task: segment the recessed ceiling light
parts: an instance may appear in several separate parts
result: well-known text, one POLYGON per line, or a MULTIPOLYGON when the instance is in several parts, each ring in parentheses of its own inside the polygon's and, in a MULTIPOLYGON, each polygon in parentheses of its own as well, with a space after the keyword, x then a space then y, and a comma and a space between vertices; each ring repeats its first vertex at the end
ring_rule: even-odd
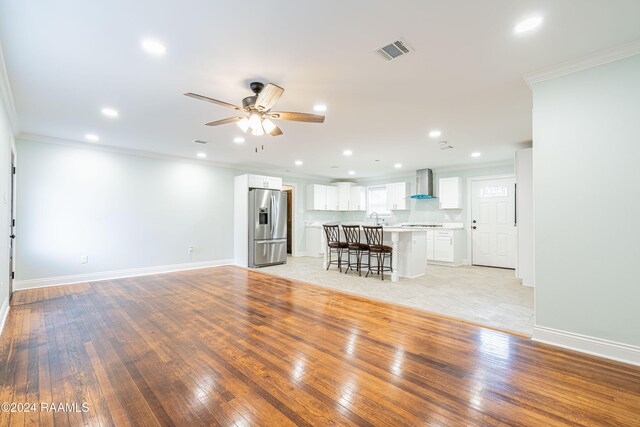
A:
POLYGON ((402 164, 401 163, 398 163, 394 164, 394 167, 397 168, 401 168, 402 166, 402 164))
POLYGON ((535 16, 524 20, 517 24, 514 28, 514 32, 517 34, 528 32, 536 28, 542 24, 543 20, 543 16, 535 16))
POLYGON ((349 149, 343 151, 343 155, 347 156, 351 156, 353 154, 352 150, 347 150, 349 149))
POLYGON ((110 108, 103 108, 101 111, 103 115, 107 116, 108 117, 114 118, 119 116, 119 112, 117 110, 110 108))
POLYGON ((326 112, 327 110, 327 106, 323 104, 316 104, 315 106, 314 104, 313 110, 316 112, 326 112))
POLYGON ((153 39, 144 39, 142 42, 142 46, 145 51, 150 54, 160 56, 158 55, 162 55, 167 51, 164 45, 158 41, 153 39))
POLYGON ((99 141, 99 137, 98 135, 89 133, 90 134, 86 134, 85 137, 88 141, 95 142, 99 141))
POLYGON ((355 175, 355 171, 351 170, 347 172, 349 173, 347 174, 351 175, 355 175))
POLYGON ((245 142, 245 138, 241 137, 235 137, 233 140, 234 143, 236 143, 240 144, 245 142))
POLYGON ((205 158, 207 157, 206 153, 202 152, 198 152, 200 153, 197 153, 197 157, 201 158, 205 158))
POLYGON ((433 131, 429 132, 429 136, 432 138, 437 138, 441 136, 442 132, 439 130, 431 130, 433 131))
POLYGON ((471 155, 471 156, 476 158, 481 156, 483 154, 479 152, 473 152, 471 155))
POLYGON ((301 160, 297 160, 293 163, 295 163, 295 165, 299 166, 303 165, 303 161, 301 160))

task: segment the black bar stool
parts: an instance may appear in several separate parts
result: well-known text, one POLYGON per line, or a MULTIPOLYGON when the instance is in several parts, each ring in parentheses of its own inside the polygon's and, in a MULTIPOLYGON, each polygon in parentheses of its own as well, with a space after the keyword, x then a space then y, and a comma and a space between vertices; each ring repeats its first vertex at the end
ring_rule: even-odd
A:
POLYGON ((375 256, 377 260, 376 273, 381 275, 382 280, 384 280, 384 272, 386 271, 393 272, 392 265, 393 254, 392 247, 383 244, 384 240, 383 230, 383 226, 363 226, 363 228, 369 249, 369 265, 366 277, 368 277, 368 274, 373 272, 371 264, 371 257, 375 256), (384 265, 388 255, 389 265, 384 265))
POLYGON ((369 267, 369 245, 360 242, 360 225, 342 225, 347 245, 347 253, 348 257, 347 262, 347 266, 345 274, 354 266, 351 260, 352 255, 356 255, 356 261, 355 265, 360 277, 361 275, 362 259, 363 255, 367 255, 367 263, 363 266, 369 267))
POLYGON ((328 256, 327 271, 331 265, 337 265, 340 272, 342 272, 342 253, 344 249, 348 249, 348 243, 340 241, 340 236, 339 227, 336 223, 336 225, 323 225, 326 235, 328 256), (332 252, 335 252, 337 255, 337 260, 332 261, 332 252))

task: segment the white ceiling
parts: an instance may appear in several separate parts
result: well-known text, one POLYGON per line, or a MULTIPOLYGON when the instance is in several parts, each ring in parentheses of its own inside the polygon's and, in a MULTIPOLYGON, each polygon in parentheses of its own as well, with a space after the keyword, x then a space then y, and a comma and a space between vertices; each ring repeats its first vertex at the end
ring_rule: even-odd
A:
POLYGON ((206 151, 209 161, 344 179, 351 168, 358 178, 394 173, 393 163, 403 163, 403 170, 511 160, 514 150, 531 142, 531 94, 521 76, 544 67, 640 39, 640 1, 634 0, 497 0, 329 1, 313 2, 276 0, 270 2, 198 0, 180 2, 149 0, 73 1, 69 0, 27 1, 0 0, 0 36, 22 133, 80 141, 88 131, 100 135, 100 144, 191 158, 199 151, 206 151), (249 81, 273 82, 287 89, 275 110, 312 112, 315 102, 328 105, 326 124, 280 122, 284 135, 276 138, 247 136, 243 146, 231 141, 242 132, 233 124, 212 128, 203 123, 232 116, 235 111, 182 96, 189 90, 233 103, 250 94, 249 81), (387 64, 372 51, 399 37, 405 38, 416 51, 387 64), (542 27, 526 35, 514 36, 513 25, 534 13, 545 16, 542 27), (151 57, 139 47, 144 36, 162 40, 168 49, 164 57, 151 57), (120 118, 110 120, 101 115, 100 108, 107 106, 120 110, 120 118), (455 149, 441 152, 437 142, 446 138, 455 149), (426 135, 436 127, 444 132, 437 141, 426 135), (193 143, 194 138, 210 141, 205 147, 193 143), (341 154, 347 147, 355 152, 349 159, 341 154), (474 150, 484 153, 478 160, 469 156, 474 150), (264 151, 255 154, 255 144, 264 144, 264 151), (296 159, 305 161, 302 167, 293 166, 296 159))

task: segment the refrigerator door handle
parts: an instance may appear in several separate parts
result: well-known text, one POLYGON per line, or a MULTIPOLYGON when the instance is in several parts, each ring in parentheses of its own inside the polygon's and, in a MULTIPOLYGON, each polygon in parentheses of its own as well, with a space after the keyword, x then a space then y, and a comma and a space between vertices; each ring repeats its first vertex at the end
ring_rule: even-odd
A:
POLYGON ((287 241, 284 239, 278 239, 276 240, 260 241, 256 241, 256 245, 270 245, 275 244, 284 243, 287 241))
POLYGON ((274 198, 275 200, 275 197, 272 193, 270 196, 270 210, 271 214, 270 218, 271 232, 271 236, 273 239, 274 229, 274 222, 276 217, 277 219, 277 213, 274 198))

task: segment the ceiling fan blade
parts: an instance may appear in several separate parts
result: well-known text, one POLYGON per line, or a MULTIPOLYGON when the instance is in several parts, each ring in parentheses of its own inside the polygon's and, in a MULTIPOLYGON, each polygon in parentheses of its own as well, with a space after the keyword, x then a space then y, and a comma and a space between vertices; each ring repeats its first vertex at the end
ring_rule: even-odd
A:
POLYGON ((216 104, 222 106, 238 110, 242 110, 241 108, 235 105, 222 101, 221 101, 201 95, 189 92, 184 94, 186 96, 216 104))
POLYGON ((261 90, 256 101, 256 107, 262 111, 267 111, 272 108, 282 95, 284 91, 284 89, 276 85, 269 83, 261 90))
POLYGON ((270 133, 271 136, 279 136, 283 134, 282 130, 276 125, 274 125, 275 127, 270 133))
POLYGON ((323 123, 325 119, 325 116, 321 115, 305 113, 293 112, 273 112, 268 115, 275 119, 294 121, 314 123, 323 123))
POLYGON ((210 126, 216 126, 239 121, 243 119, 245 117, 238 116, 236 117, 232 117, 220 120, 210 122, 205 124, 205 125, 210 126))

